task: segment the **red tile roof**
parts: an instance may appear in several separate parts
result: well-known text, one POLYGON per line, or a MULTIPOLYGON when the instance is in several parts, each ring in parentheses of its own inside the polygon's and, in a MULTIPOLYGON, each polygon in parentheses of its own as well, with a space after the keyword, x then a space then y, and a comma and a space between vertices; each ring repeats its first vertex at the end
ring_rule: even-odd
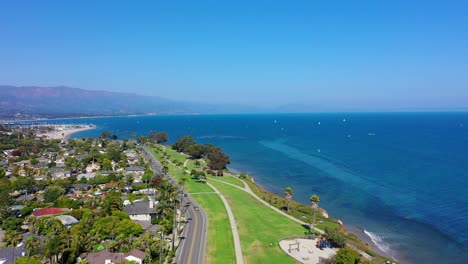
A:
POLYGON ((66 210, 59 208, 44 208, 36 210, 35 210, 32 214, 37 217, 49 215, 59 214, 62 213, 67 212, 66 210))

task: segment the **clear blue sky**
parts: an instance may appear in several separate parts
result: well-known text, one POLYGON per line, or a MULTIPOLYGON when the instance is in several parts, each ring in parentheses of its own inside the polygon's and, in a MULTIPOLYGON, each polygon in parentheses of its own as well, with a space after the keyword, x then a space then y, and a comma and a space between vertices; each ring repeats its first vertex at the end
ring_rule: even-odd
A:
POLYGON ((468 1, 254 1, 196 1, 127 1, 98 1, 45 1, 1 1, 0 6, 0 84, 54 86, 63 85, 87 89, 131 92, 192 101, 271 105, 278 105, 295 103, 347 109, 358 108, 373 110, 399 108, 458 109, 468 107, 468 1))

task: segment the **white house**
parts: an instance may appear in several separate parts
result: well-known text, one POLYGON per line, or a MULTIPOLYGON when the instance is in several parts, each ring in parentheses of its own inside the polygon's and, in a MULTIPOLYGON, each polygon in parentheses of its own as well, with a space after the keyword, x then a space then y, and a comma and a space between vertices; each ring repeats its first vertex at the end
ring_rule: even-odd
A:
POLYGON ((131 220, 138 221, 151 221, 152 218, 156 217, 156 212, 157 202, 154 201, 150 199, 149 201, 136 201, 131 204, 124 207, 124 211, 129 214, 131 220))

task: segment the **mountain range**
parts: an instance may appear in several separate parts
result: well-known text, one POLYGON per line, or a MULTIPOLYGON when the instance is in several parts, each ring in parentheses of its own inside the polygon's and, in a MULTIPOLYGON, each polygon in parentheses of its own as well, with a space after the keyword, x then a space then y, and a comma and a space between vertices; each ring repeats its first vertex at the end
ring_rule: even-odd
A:
POLYGON ((155 96, 146 96, 135 94, 104 91, 87 90, 78 88, 72 88, 64 86, 54 87, 20 86, 0 85, 0 118, 8 119, 12 118, 21 119, 34 117, 41 118, 52 118, 81 116, 116 115, 163 114, 215 113, 236 113, 259 112, 263 110, 256 107, 225 104, 211 104, 197 103, 186 101, 177 101, 155 96))

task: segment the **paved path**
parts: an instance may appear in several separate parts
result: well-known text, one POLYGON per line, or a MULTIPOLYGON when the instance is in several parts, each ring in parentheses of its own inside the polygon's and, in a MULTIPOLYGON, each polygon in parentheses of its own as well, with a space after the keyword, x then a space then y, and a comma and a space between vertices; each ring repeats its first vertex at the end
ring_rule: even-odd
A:
MULTIPOLYGON (((239 180, 243 182, 244 186, 244 188, 238 186, 234 184, 228 183, 217 179, 211 178, 209 179, 220 182, 234 187, 235 187, 248 193, 265 205, 275 211, 302 225, 309 225, 309 223, 304 222, 294 217, 275 207, 271 205, 259 197, 251 190, 250 186, 243 181, 239 179, 239 180)), ((324 233, 324 231, 315 227, 313 229, 322 234, 324 233)), ((234 177, 232 176, 227 176, 230 177, 234 177)))
POLYGON ((228 214, 229 219, 233 236, 236 258, 236 263, 239 264, 243 264, 243 257, 240 239, 239 236, 235 219, 229 204, 223 195, 211 184, 207 182, 207 185, 217 192, 223 202, 228 214))

